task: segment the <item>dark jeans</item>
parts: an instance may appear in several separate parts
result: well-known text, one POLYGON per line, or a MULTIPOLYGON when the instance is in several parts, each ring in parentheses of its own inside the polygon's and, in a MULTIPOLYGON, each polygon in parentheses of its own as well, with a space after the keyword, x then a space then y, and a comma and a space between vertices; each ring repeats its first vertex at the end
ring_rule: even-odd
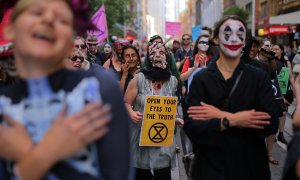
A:
POLYGON ((149 169, 142 169, 136 168, 136 180, 171 180, 171 168, 169 167, 161 169, 155 170, 153 175, 149 169))

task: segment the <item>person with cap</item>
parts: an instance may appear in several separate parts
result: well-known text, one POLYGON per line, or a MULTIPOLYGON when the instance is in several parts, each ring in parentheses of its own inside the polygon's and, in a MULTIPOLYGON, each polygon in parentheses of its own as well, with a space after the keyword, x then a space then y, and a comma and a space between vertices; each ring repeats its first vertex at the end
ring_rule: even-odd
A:
POLYGON ((97 37, 96 35, 91 34, 89 35, 88 35, 86 39, 86 43, 88 48, 88 50, 91 54, 92 56, 93 54, 95 63, 102 66, 103 62, 100 60, 104 58, 102 57, 105 57, 105 54, 101 53, 98 49, 99 46, 97 37))

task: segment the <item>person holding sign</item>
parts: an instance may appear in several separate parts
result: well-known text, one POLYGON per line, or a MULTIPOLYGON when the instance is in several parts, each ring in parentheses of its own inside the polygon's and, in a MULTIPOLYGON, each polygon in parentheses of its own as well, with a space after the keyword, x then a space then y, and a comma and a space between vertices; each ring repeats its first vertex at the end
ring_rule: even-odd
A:
POLYGON ((196 74, 192 82, 188 96, 187 102, 189 106, 187 119, 184 126, 184 130, 191 140, 195 148, 196 158, 192 177, 196 180, 216 180, 225 179, 236 180, 271 179, 266 147, 265 146, 265 137, 277 131, 278 125, 278 119, 277 108, 271 86, 271 82, 267 73, 260 69, 245 64, 240 58, 242 50, 245 45, 245 41, 247 29, 244 21, 237 16, 226 16, 217 23, 214 33, 213 39, 220 48, 220 57, 209 64, 208 67, 196 74))
MULTIPOLYGON (((167 96, 174 96, 177 86, 177 78, 171 75, 169 67, 169 59, 170 57, 165 46, 162 43, 154 42, 148 46, 148 53, 145 62, 146 65, 141 70, 129 83, 124 99, 132 121, 130 128, 131 135, 130 139, 131 143, 131 151, 133 158, 133 167, 136 168, 136 180, 153 180, 151 179, 160 180, 171 180, 171 167, 173 164, 175 156, 175 144, 173 143, 168 146, 140 146, 140 139, 147 138, 148 136, 145 137, 141 136, 141 130, 145 120, 142 120, 147 118, 154 121, 159 121, 158 126, 153 126, 156 132, 155 138, 160 136, 163 140, 167 130, 165 126, 166 122, 173 121, 175 124, 174 117, 175 114, 164 114, 165 109, 159 105, 165 100, 159 100, 167 96), (153 105, 147 110, 146 110, 145 106, 147 104, 153 105), (146 115, 144 111, 153 111, 153 114, 148 114, 146 115), (149 98, 150 96, 154 98, 149 98)), ((176 101, 172 100, 168 103, 177 103, 176 101)), ((169 107, 171 112, 173 107, 169 107)), ((174 132, 168 131, 169 134, 174 132)), ((149 130, 149 134, 153 133, 149 130)))

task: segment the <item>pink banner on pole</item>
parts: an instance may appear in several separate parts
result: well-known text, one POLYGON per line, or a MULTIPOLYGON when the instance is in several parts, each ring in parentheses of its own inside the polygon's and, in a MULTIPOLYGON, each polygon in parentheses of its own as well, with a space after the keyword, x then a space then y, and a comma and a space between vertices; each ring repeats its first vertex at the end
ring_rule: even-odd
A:
POLYGON ((98 41, 98 43, 102 43, 107 37, 108 36, 108 32, 107 26, 106 15, 105 10, 104 3, 99 9, 93 16, 91 20, 91 22, 95 25, 96 29, 97 30, 91 30, 87 31, 88 35, 94 34, 92 35, 97 35, 98 41))
POLYGON ((180 35, 181 33, 181 23, 177 22, 166 22, 166 27, 165 25, 166 29, 166 35, 180 35))

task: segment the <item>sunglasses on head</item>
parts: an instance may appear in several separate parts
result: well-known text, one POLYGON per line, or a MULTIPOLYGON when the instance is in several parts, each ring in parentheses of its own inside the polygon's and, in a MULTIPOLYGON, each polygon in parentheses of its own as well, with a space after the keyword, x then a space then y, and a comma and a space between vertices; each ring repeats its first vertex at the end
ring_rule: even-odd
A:
POLYGON ((80 44, 82 45, 76 45, 74 46, 78 49, 86 49, 88 47, 84 44, 80 44))
POLYGON ((71 60, 75 62, 75 60, 76 62, 78 58, 82 64, 83 61, 84 63, 84 57, 80 56, 75 56, 71 57, 71 60))

